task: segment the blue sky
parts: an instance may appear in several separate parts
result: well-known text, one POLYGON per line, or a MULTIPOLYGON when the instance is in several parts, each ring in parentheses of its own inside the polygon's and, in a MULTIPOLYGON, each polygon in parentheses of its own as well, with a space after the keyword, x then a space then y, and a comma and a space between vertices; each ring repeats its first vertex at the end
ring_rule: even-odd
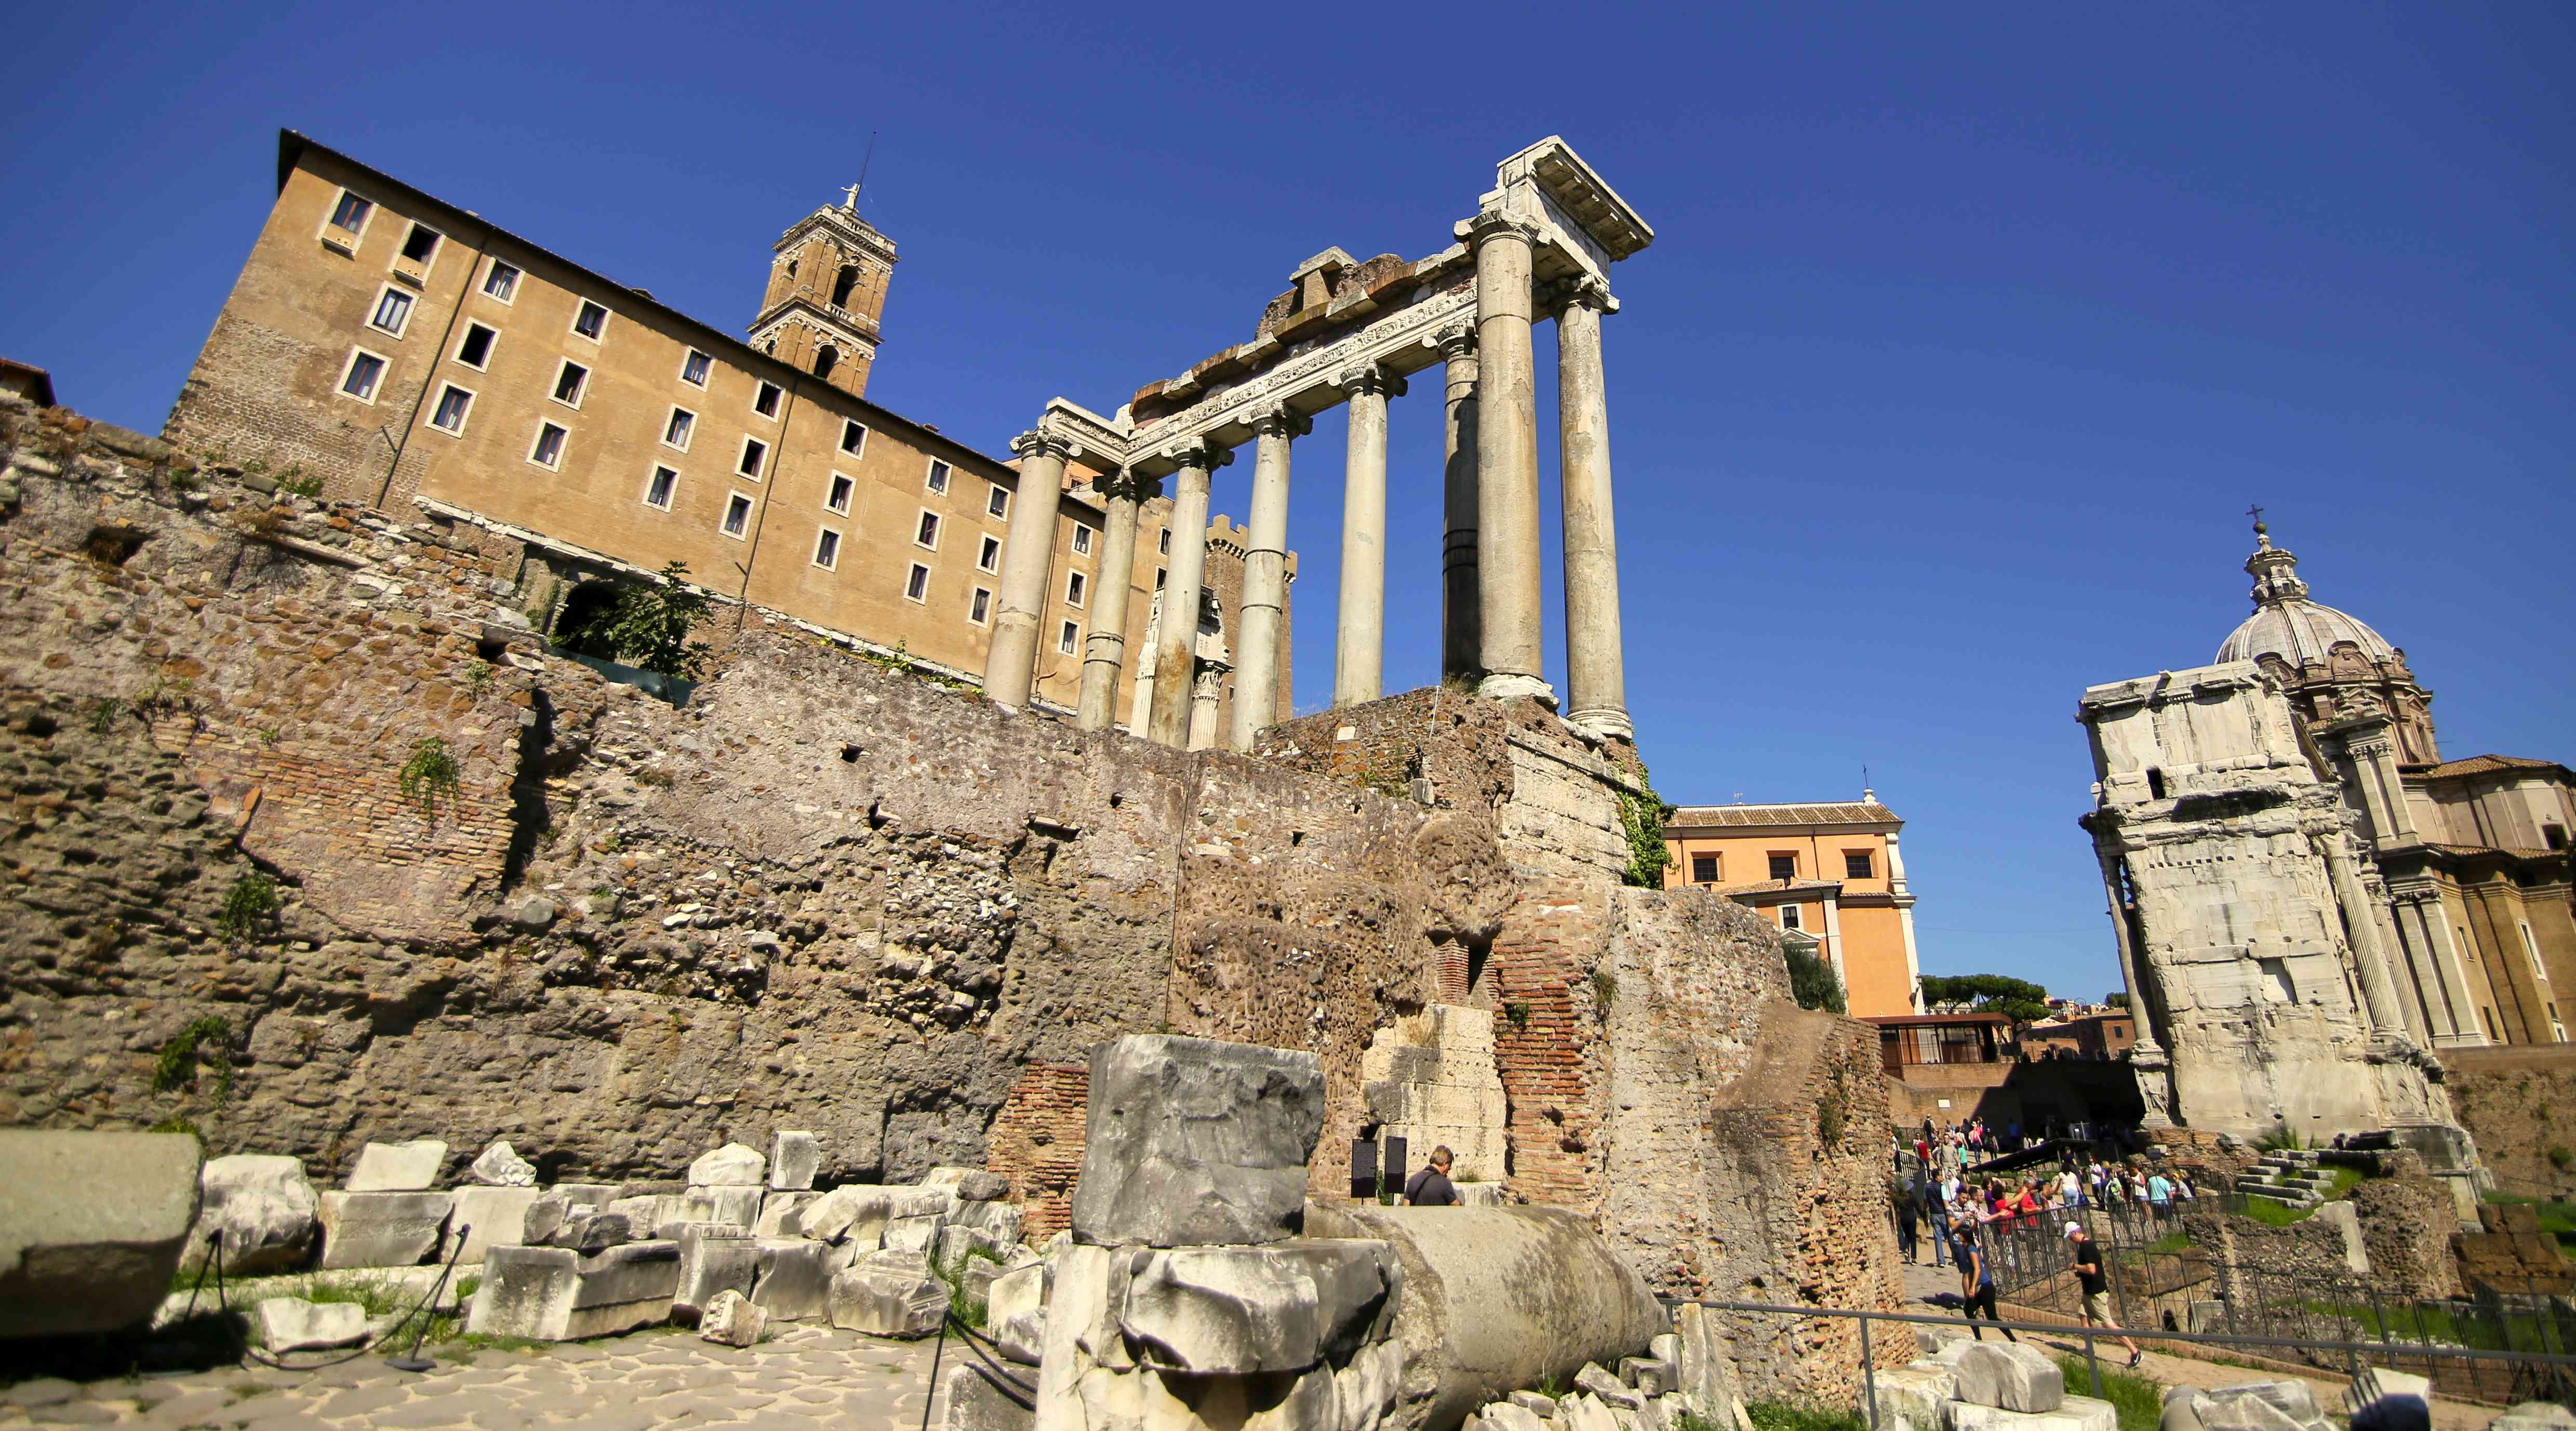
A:
MULTIPOLYGON (((16 16, 0 187, 0 353, 50 368, 69 405, 157 429, 273 197, 274 131, 293 126, 722 326, 749 320, 776 232, 854 177, 872 130, 881 136, 863 207, 902 249, 871 397, 995 452, 1057 392, 1100 409, 1239 340, 1299 260, 1327 246, 1417 258, 1444 246, 1505 153, 1561 132, 1650 219, 1659 240, 1615 275, 1625 311, 1605 325, 1631 700, 1660 791, 1681 802, 1853 797, 1868 778, 1903 816, 1927 971, 2004 971, 2096 997, 2117 979, 2081 813, 2091 772, 2072 708, 2084 685, 2204 662, 2245 610, 2246 506, 2260 501, 2317 592, 2403 644, 2436 699, 2444 751, 2576 758, 2575 483, 2576 12, 2560 6, 1477 6, 1394 12, 1208 7, 465 5, 408 16, 343 6, 44 6, 16 16)), ((1390 689, 1437 675, 1438 392, 1425 380, 1393 412, 1390 689)), ((1330 697, 1342 423, 1333 415, 1299 446, 1291 515, 1300 709, 1330 697)), ((1222 474, 1217 507, 1241 517, 1248 460, 1222 474)))

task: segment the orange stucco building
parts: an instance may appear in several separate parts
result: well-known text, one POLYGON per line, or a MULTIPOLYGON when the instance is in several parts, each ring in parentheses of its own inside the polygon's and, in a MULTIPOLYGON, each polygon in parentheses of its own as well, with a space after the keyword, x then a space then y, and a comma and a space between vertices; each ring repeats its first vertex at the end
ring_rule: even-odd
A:
POLYGON ((1904 822, 1866 790, 1858 803, 1679 806, 1666 822, 1667 884, 1703 886, 1763 912, 1776 923, 1812 935, 1843 983, 1851 1016, 1863 1017, 1919 1014, 1919 967, 1908 886, 1897 839, 1904 822))

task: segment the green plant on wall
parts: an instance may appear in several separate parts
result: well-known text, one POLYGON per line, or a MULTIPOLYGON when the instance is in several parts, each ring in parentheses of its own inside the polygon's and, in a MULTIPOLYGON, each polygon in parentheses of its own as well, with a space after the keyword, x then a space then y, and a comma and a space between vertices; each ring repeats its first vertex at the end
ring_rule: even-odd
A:
POLYGON ((690 631, 710 617, 713 598, 686 582, 687 566, 675 560, 660 570, 658 583, 622 589, 601 634, 617 650, 621 661, 676 679, 698 680, 713 652, 709 645, 687 640, 690 631))
POLYGON ((1616 973, 1606 968, 1595 968, 1589 979, 1597 1010, 1604 1016, 1608 1015, 1617 999, 1619 983, 1616 973))
POLYGON ((403 798, 419 805, 425 818, 434 823, 439 817, 438 811, 441 801, 453 804, 460 790, 458 766, 445 741, 435 736, 416 741, 409 758, 399 773, 398 786, 403 798))
POLYGON ((233 1083, 233 1070, 225 1044, 231 1034, 228 1022, 220 1016, 206 1015, 193 1020, 163 1044, 158 1053, 152 1080, 153 1091, 164 1092, 195 1087, 200 1059, 210 1057, 216 1070, 216 1098, 219 1103, 229 1098, 233 1083))
POLYGON ((238 940, 246 939, 261 925, 274 923, 278 905, 276 883, 266 876, 255 872, 241 876, 228 890, 218 915, 218 926, 227 937, 238 940))
POLYGON ((1846 998, 1838 978, 1829 964, 1813 952, 1784 942, 1782 950, 1788 971, 1792 997, 1801 1008, 1843 1014, 1847 1012, 1846 998))
POLYGON ((1638 791, 1620 791, 1620 815, 1630 854, 1630 865, 1623 875, 1623 882, 1631 887, 1662 888, 1670 854, 1665 842, 1665 823, 1674 809, 1653 791, 1647 771, 1641 762, 1636 769, 1638 791))

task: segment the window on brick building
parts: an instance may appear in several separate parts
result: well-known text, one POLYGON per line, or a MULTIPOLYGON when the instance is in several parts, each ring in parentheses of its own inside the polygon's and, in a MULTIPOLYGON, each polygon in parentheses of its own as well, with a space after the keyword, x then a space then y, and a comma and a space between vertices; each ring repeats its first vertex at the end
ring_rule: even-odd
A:
POLYGON ((1167 527, 1158 534, 1158 554, 1169 555, 1171 533, 1167 527))
POLYGON ((1703 884, 1715 883, 1719 878, 1719 858, 1713 854, 1700 854, 1692 856, 1692 882, 1703 884))
POLYGON ((578 408, 585 392, 589 369, 582 365, 568 360, 562 363, 551 396, 554 401, 578 408))
POLYGON ((692 349, 686 353, 680 373, 680 380, 703 389, 707 384, 711 368, 711 357, 704 352, 692 349))
POLYGON ((767 418, 776 418, 780 409, 782 390, 777 384, 765 381, 758 385, 753 406, 756 413, 767 418))
POLYGON ((827 570, 835 569, 841 542, 841 533, 830 528, 823 528, 819 531, 812 565, 827 570))
POLYGON ((487 366, 498 334, 496 329, 479 323, 469 323, 456 349, 455 358, 460 364, 480 370, 487 366))
POLYGON ((988 515, 998 518, 1005 517, 1008 508, 1009 494, 1003 487, 996 485, 990 488, 988 492, 987 509, 988 515))
POLYGON ((578 307, 571 331, 585 338, 596 341, 602 338, 608 317, 608 310, 599 302, 584 299, 578 307))
POLYGON ((345 369, 338 391, 343 395, 373 405, 387 365, 382 356, 361 349, 354 350, 345 369))
POLYGON ((1086 555, 1092 551, 1093 545, 1092 529, 1076 523, 1072 530, 1072 549, 1075 554, 1086 555))
POLYGON ((946 462, 934 459, 928 465, 925 482, 927 490, 935 494, 945 494, 949 489, 952 466, 946 462))
POLYGON ((675 469, 657 464, 652 470, 645 493, 642 499, 646 505, 668 511, 672 505, 679 474, 675 469))
POLYGON ((1797 879, 1796 856, 1792 853, 1773 853, 1768 856, 1768 878, 1783 881, 1797 879))
POLYGON ((1077 571, 1068 573, 1065 599, 1067 605, 1078 609, 1083 606, 1086 592, 1086 579, 1084 573, 1077 571))
POLYGON ((1061 624, 1057 645, 1060 653, 1068 655, 1075 653, 1079 640, 1079 628, 1074 622, 1068 621, 1061 624))
POLYGON ((676 405, 671 408, 662 441, 666 445, 678 450, 687 451, 693 434, 695 417, 694 412, 676 405))
POLYGON ((977 562, 978 569, 988 572, 997 571, 1001 547, 1000 540, 988 535, 981 538, 977 562))
POLYGON ((737 467, 738 473, 756 480, 760 478, 768 450, 766 444, 757 439, 746 437, 737 467))
POLYGON ((721 528, 724 534, 738 539, 746 536, 753 505, 751 499, 741 493, 732 493, 729 497, 721 528))
POLYGON ((1781 924, 1784 929, 1799 930, 1803 928, 1801 906, 1792 904, 1781 906, 1781 924))
POLYGON ((540 424, 528 456, 530 462, 551 469, 559 467, 568 438, 568 430, 552 421, 540 424))
POLYGON ((474 396, 473 392, 453 384, 445 384, 428 423, 431 427, 455 436, 463 433, 474 396))
POLYGON ((828 510, 844 515, 848 512, 854 485, 849 477, 836 473, 830 479, 826 504, 828 510))
POLYGON ((989 623, 992 593, 989 589, 978 587, 973 590, 968 618, 970 624, 981 626, 989 623))
POLYGON ((518 267, 496 258, 489 265, 482 286, 482 292, 487 296, 505 304, 513 302, 517 285, 522 273, 518 267))
POLYGON ((862 454, 868 433, 867 429, 854 421, 845 421, 840 441, 840 450, 855 457, 862 454))
POLYGON ((344 231, 353 236, 362 232, 375 206, 371 202, 350 191, 342 190, 329 218, 330 226, 344 231))
POLYGON ((910 565, 905 587, 906 599, 916 602, 926 602, 927 584, 930 573, 928 566, 917 563, 910 565))
POLYGON ((414 264, 426 266, 437 251, 441 237, 436 231, 415 221, 408 230, 400 257, 414 264))
POLYGON ((1874 879, 1874 861, 1871 851, 1846 851, 1845 855, 1846 879, 1874 879))
POLYGON ((371 326, 397 337, 403 336, 414 307, 414 301, 410 294, 398 288, 388 286, 382 290, 369 322, 371 326))
POLYGON ((936 551, 940 530, 940 519, 937 514, 924 510, 919 515, 914 539, 917 545, 936 551))

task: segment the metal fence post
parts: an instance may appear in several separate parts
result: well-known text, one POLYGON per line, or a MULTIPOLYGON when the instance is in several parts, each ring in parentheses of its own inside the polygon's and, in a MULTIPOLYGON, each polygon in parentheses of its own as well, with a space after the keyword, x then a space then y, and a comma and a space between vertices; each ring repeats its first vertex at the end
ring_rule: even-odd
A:
POLYGON ((1874 1365, 1871 1346, 1871 1317, 1864 1311, 1859 1318, 1861 1359, 1863 1364, 1865 1424, 1873 1431, 1877 1431, 1874 1365))
POLYGON ((2097 1400, 2106 1400, 2101 1371, 2096 1353, 2096 1340, 2088 1320, 2084 1340, 2084 1347, 2093 1397, 2097 1400))

